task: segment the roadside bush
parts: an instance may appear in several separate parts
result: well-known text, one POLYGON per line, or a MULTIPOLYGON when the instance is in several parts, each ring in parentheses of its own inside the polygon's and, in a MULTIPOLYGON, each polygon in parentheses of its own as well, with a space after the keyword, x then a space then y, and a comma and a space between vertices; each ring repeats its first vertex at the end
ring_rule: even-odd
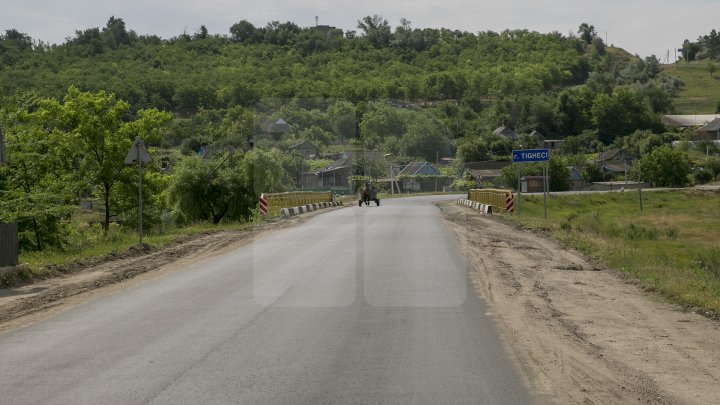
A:
POLYGON ((658 229, 652 226, 647 226, 631 223, 626 230, 624 236, 626 240, 656 240, 659 235, 658 229))
POLYGON ((701 269, 712 275, 716 277, 720 277, 720 248, 715 248, 703 252, 699 252, 696 262, 701 269))
POLYGON ((694 180, 695 184, 704 184, 713 181, 713 174, 707 171, 699 171, 694 174, 694 180))
POLYGON ((477 183, 473 180, 456 179, 450 186, 450 189, 454 191, 466 191, 477 187, 477 183))

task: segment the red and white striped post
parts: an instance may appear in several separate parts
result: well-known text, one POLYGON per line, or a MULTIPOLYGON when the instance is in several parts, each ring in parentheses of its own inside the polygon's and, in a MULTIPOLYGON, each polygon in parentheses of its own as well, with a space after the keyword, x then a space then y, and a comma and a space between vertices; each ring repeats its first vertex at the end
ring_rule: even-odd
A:
POLYGON ((267 200, 263 192, 260 197, 258 206, 259 210, 262 215, 267 215, 268 213, 268 207, 267 200))
POLYGON ((514 195, 511 193, 506 193, 505 205, 506 211, 506 212, 511 213, 514 211, 514 195))

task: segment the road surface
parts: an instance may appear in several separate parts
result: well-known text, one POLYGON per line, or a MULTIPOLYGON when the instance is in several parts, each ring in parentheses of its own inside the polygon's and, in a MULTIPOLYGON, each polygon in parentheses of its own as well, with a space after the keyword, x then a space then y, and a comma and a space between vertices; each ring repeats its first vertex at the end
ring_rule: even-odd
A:
POLYGON ((444 227, 440 211, 432 202, 445 197, 384 200, 381 207, 350 207, 317 215, 299 226, 271 233, 240 249, 193 264, 150 281, 89 302, 41 322, 0 335, 0 403, 85 403, 216 404, 235 403, 260 404, 387 403, 521 404, 533 402, 524 381, 509 358, 489 316, 486 304, 477 296, 468 280, 468 264, 454 234, 444 227))

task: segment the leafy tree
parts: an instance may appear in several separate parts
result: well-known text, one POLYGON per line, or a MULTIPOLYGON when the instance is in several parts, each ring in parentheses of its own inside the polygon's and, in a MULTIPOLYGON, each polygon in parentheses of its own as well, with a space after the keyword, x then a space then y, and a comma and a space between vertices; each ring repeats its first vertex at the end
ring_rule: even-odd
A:
POLYGON ((185 221, 211 220, 215 225, 225 218, 232 220, 245 220, 249 218, 256 201, 254 192, 251 188, 241 166, 241 158, 236 154, 230 154, 217 155, 212 159, 205 160, 196 156, 186 158, 182 160, 176 169, 174 177, 169 190, 169 200, 181 215, 181 219, 185 221))
POLYGON ((418 115, 412 123, 408 124, 407 131, 400 140, 400 153, 406 156, 417 157, 433 163, 438 155, 441 157, 446 156, 449 151, 448 131, 438 120, 427 117, 423 115, 418 115))
POLYGON ((550 191, 566 191, 570 189, 570 185, 571 171, 567 168, 566 163, 563 159, 552 155, 548 163, 549 187, 550 191))
POLYGON ((597 34, 593 25, 588 25, 587 23, 583 23, 579 26, 578 33, 580 36, 581 40, 588 44, 591 44, 593 39, 597 36, 597 34))
POLYGON ((597 126, 599 137, 604 143, 609 144, 617 137, 629 134, 639 129, 657 129, 660 125, 658 119, 649 111, 643 98, 636 92, 624 89, 618 89, 610 95, 604 94, 600 94, 594 99, 592 108, 593 118, 597 126))
POLYGON ((357 123, 355 106, 351 103, 346 101, 337 101, 328 108, 327 113, 327 117, 332 131, 338 139, 351 139, 355 134, 357 123))
POLYGON ((489 160, 491 155, 486 141, 480 137, 470 136, 466 136, 466 137, 458 141, 457 150, 457 157, 464 162, 477 162, 489 160))
POLYGON ((2 190, 0 201, 0 218, 7 222, 17 222, 19 227, 19 242, 21 251, 42 250, 50 245, 62 249, 67 228, 62 222, 70 217, 72 211, 73 187, 68 185, 69 175, 73 169, 71 160, 67 158, 69 150, 63 132, 47 128, 44 116, 39 112, 29 112, 38 108, 36 100, 31 96, 23 95, 0 108, 0 131, 5 128, 4 134, 8 163, 0 168, 0 186, 2 190))
POLYGON ((659 187, 674 186, 686 186, 689 182, 689 159, 687 153, 682 151, 673 149, 669 145, 664 145, 655 149, 649 154, 642 157, 635 165, 633 169, 636 178, 638 177, 643 181, 649 181, 654 185, 659 187))
POLYGON ((114 95, 102 91, 98 93, 82 92, 75 87, 70 87, 62 103, 49 99, 42 101, 40 114, 45 114, 56 122, 55 130, 60 130, 67 133, 67 142, 72 153, 78 163, 78 172, 86 182, 89 190, 100 195, 105 207, 105 216, 102 228, 107 231, 112 211, 111 194, 114 185, 118 182, 120 173, 125 167, 124 160, 131 147, 133 138, 140 134, 155 140, 159 139, 158 131, 171 120, 171 114, 152 111, 141 111, 135 121, 127 121, 129 105, 125 102, 116 99, 114 95))
POLYGON ((136 34, 132 31, 127 31, 124 22, 121 18, 116 18, 112 15, 100 34, 103 39, 106 46, 110 49, 116 49, 122 45, 129 45, 136 39, 136 34))
POLYGON ((720 158, 711 158, 706 162, 705 166, 705 170, 709 171, 712 175, 713 179, 717 179, 720 174, 720 158))
POLYGON ((363 31, 364 35, 373 47, 378 48, 382 48, 386 47, 390 44, 392 36, 392 32, 387 20, 378 15, 364 17, 363 19, 358 21, 357 27, 363 31))
POLYGON ((383 143, 387 137, 397 136, 398 137, 402 136, 406 130, 406 119, 400 111, 384 103, 371 103, 368 110, 364 115, 360 127, 361 135, 367 147, 373 148, 383 143))
POLYGON ((588 164, 583 167, 582 174, 584 181, 591 183, 605 181, 609 178, 607 175, 598 164, 588 164))
POLYGON ((230 32, 232 41, 236 42, 245 43, 255 43, 261 40, 262 36, 262 32, 257 29, 254 25, 246 20, 242 20, 232 25, 229 30, 230 32))

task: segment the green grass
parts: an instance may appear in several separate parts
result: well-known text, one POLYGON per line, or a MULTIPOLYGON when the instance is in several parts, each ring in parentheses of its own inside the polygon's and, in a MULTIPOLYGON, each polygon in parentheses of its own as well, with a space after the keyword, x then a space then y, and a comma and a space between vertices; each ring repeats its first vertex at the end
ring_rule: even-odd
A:
POLYGON ((720 192, 686 190, 686 191, 643 192, 644 208, 640 212, 638 191, 615 193, 567 196, 551 196, 548 200, 548 221, 543 220, 542 197, 530 196, 522 200, 522 220, 511 218, 528 228, 545 230, 552 236, 585 253, 600 260, 610 267, 634 275, 648 290, 656 291, 674 303, 707 311, 717 316, 720 312, 720 246, 720 192))
MULTIPOLYGON (((0 272, 0 287, 8 287, 37 279, 47 278, 62 273, 72 272, 78 263, 93 263, 112 255, 120 255, 139 245, 139 233, 112 226, 107 234, 103 234, 99 226, 81 225, 74 224, 80 229, 74 229, 69 238, 69 245, 62 250, 54 249, 48 249, 38 252, 21 252, 19 259, 20 265, 13 271, 0 272)), ((248 229, 261 224, 258 222, 251 223, 231 223, 215 225, 211 223, 199 223, 187 227, 170 229, 165 232, 145 235, 143 239, 144 244, 148 245, 153 249, 161 249, 167 246, 182 236, 193 235, 223 231, 248 229)))
POLYGON ((677 64, 667 65, 663 65, 663 73, 669 76, 677 76, 683 81, 684 85, 679 92, 678 96, 675 100, 676 114, 712 114, 716 113, 717 104, 720 99, 720 63, 715 63, 718 68, 713 77, 710 76, 707 60, 688 64, 681 62, 677 64))

